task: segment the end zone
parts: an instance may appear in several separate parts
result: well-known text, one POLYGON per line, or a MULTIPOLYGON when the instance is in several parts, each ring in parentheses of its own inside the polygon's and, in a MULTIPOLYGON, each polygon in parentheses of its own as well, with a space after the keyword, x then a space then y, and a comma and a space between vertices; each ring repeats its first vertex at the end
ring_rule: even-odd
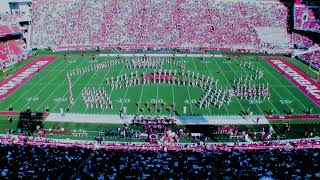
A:
POLYGON ((282 58, 278 58, 274 57, 276 58, 265 58, 265 60, 281 73, 298 88, 307 96, 311 99, 318 105, 320 106, 320 86, 315 82, 304 72, 295 66, 286 61, 286 60, 282 58))
POLYGON ((7 79, 0 81, 0 101, 2 101, 7 97, 9 96, 18 89, 29 80, 36 74, 38 70, 41 70, 48 66, 48 65, 56 60, 56 57, 50 56, 43 56, 34 60, 15 72, 7 79))

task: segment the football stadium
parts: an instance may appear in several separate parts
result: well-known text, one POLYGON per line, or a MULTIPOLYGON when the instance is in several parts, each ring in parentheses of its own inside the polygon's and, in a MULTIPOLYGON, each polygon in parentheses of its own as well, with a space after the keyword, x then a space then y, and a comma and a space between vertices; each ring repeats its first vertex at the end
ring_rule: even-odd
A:
POLYGON ((316 0, 179 0, 172 1, 162 0, 1 0, 0 5, 0 164, 0 177, 6 179, 183 179, 315 179, 320 178, 320 2, 316 0))

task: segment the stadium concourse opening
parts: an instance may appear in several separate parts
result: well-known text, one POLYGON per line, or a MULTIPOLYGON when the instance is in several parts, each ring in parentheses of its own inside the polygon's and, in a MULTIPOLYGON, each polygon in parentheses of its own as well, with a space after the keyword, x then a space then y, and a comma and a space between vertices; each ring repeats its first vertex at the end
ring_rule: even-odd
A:
POLYGON ((1 0, 0 5, 0 138, 0 179, 241 179, 320 179, 320 44, 319 3, 315 0, 158 0, 131 1, 125 0, 25 0, 21 1, 1 0))

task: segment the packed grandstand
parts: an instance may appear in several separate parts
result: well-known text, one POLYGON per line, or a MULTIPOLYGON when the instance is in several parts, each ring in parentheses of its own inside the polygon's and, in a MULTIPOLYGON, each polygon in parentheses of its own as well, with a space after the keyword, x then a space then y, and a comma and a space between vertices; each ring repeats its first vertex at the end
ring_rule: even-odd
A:
MULTIPOLYGON (((33 25, 27 29, 30 29, 29 48, 77 49, 86 48, 124 48, 178 48, 191 49, 196 48, 209 49, 239 49, 256 52, 266 51, 276 53, 292 52, 292 45, 297 44, 306 49, 317 46, 319 38, 311 39, 299 32, 287 32, 290 28, 288 20, 292 14, 292 10, 289 2, 271 1, 219 1, 185 2, 149 1, 145 3, 120 1, 96 1, 92 2, 74 1, 43 1, 39 0, 32 4, 33 12, 31 16, 33 25)), ((304 5, 296 5, 295 16, 296 21, 294 26, 298 29, 308 29, 315 32, 320 31, 316 15, 319 11, 318 7, 313 6, 311 11, 304 5), (304 22, 302 17, 308 17, 304 22)), ((17 20, 25 21, 27 14, 17 15, 2 14, 0 22, 2 35, 17 33, 17 20)), ((319 49, 315 48, 312 52, 307 52, 297 56, 302 59, 318 66, 319 49)), ((3 54, 11 55, 16 53, 8 52, 3 54)), ((26 53, 19 53, 20 57, 26 53)), ((9 51, 10 47, 5 50, 9 51)))
POLYGON ((0 5, 0 61, 1 65, 0 90, 0 177, 6 179, 159 179, 240 179, 244 178, 265 179, 320 179, 320 37, 320 3, 315 0, 154 0, 93 0, 4 0, 0 5))

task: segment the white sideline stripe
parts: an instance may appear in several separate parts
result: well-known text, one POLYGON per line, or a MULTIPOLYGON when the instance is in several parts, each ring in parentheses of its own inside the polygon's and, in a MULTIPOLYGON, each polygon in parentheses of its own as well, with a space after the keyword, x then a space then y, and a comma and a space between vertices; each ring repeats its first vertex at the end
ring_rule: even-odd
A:
MULTIPOLYGON (((244 117, 240 116, 174 116, 173 118, 177 121, 177 125, 234 125, 249 125, 268 124, 268 120, 263 116, 248 116, 244 117), (258 123, 256 123, 256 118, 258 117, 260 118, 258 123)), ((126 122, 129 124, 134 117, 134 115, 130 115, 126 116, 122 119, 117 115, 87 114, 79 114, 67 113, 63 114, 57 113, 50 113, 45 122, 61 122, 84 123, 89 123, 112 124, 122 124, 126 122)))
POLYGON ((117 56, 124 57, 130 57, 134 56, 138 57, 142 57, 146 55, 146 56, 155 57, 174 57, 172 56, 179 57, 213 57, 218 55, 219 57, 223 56, 219 54, 150 54, 146 53, 148 54, 101 54, 98 56, 105 57, 119 57, 117 56))

